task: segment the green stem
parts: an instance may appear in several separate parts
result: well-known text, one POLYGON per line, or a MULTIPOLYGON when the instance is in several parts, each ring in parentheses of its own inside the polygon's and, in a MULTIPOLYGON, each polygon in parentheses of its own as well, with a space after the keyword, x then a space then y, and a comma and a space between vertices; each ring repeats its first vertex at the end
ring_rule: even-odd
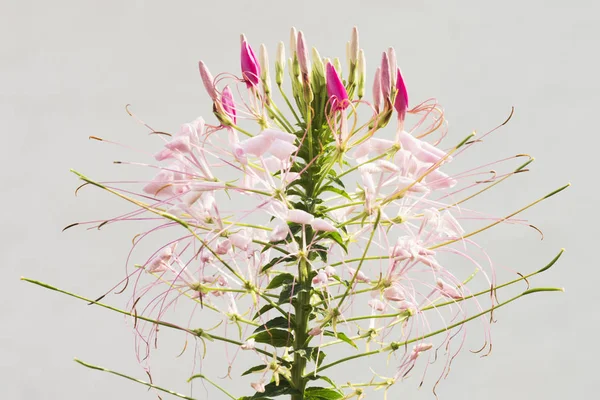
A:
MULTIPOLYGON (((237 346, 241 346, 243 342, 238 341, 216 335, 206 333, 201 330, 193 330, 186 328, 167 322, 153 319, 139 315, 134 315, 130 312, 105 304, 96 301, 70 292, 58 288, 42 282, 22 277, 21 280, 64 294, 103 308, 144 321, 182 331, 195 336, 203 337, 209 340, 212 339, 237 345, 237 346)), ((256 351, 270 357, 272 354, 266 351, 256 348, 256 351)))
POLYGON ((301 124, 301 122, 294 108, 289 100, 289 99, 283 90, 282 86, 280 85, 278 85, 279 89, 280 92, 285 101, 295 118, 298 124, 301 124))
POLYGON ((380 349, 353 355, 340 359, 320 367, 319 372, 334 366, 354 359, 361 358, 381 353, 387 351, 393 351, 393 350, 407 345, 448 331, 479 317, 491 312, 512 302, 526 295, 537 292, 556 291, 564 291, 560 288, 535 288, 526 291, 508 300, 488 309, 474 315, 459 322, 421 336, 402 342, 394 342, 387 346, 380 349))
POLYGON ((208 378, 203 374, 197 374, 195 375, 194 375, 188 379, 188 382, 192 381, 193 379, 200 378, 204 380, 205 380, 218 389, 229 397, 234 400, 236 400, 236 397, 235 397, 219 385, 214 382, 208 378))
POLYGON ((301 355, 299 351, 304 347, 308 337, 308 323, 310 312, 310 281, 310 266, 303 257, 299 263, 298 267, 300 291, 298 294, 297 301, 295 308, 295 318, 296 324, 295 331, 294 354, 294 365, 292 371, 292 384, 300 393, 296 395, 292 395, 292 400, 304 400, 304 391, 306 384, 306 380, 303 376, 306 365, 306 358, 301 355))
POLYGON ((184 395, 161 387, 148 382, 143 381, 121 373, 114 371, 98 366, 92 365, 75 358, 74 361, 88 368, 100 371, 109 373, 135 382, 143 385, 172 395, 183 399, 190 400, 195 400, 194 398, 190 397, 184 395))

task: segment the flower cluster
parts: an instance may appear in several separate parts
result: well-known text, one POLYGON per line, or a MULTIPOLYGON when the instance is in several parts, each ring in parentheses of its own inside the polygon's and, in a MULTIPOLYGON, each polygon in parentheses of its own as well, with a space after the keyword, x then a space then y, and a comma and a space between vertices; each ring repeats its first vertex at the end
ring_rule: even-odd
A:
POLYGON ((199 62, 200 77, 213 104, 214 124, 200 117, 182 125, 176 133, 150 131, 165 142, 149 166, 158 172, 151 180, 141 183, 137 191, 115 183, 94 181, 80 173, 81 179, 132 203, 135 208, 129 213, 91 224, 102 226, 124 221, 145 221, 153 226, 136 236, 128 262, 137 260, 136 268, 129 268, 125 282, 133 286, 129 311, 134 317, 139 359, 146 364, 161 327, 175 327, 200 340, 218 341, 256 356, 259 364, 245 373, 255 373, 251 386, 256 393, 248 398, 268 398, 288 394, 294 399, 336 399, 363 398, 365 386, 386 390, 409 375, 421 358, 443 359, 442 377, 465 342, 466 321, 481 318, 485 344, 490 345, 488 313, 516 298, 501 302, 493 295, 498 288, 524 280, 542 270, 501 285, 496 282, 493 264, 473 236, 500 223, 528 224, 514 215, 563 189, 554 192, 508 216, 498 217, 470 209, 465 202, 523 171, 533 159, 523 154, 475 167, 461 168, 456 160, 461 153, 481 143, 486 134, 476 140, 472 134, 447 145, 447 126, 442 109, 433 98, 410 107, 405 78, 398 66, 393 47, 383 52, 372 80, 372 95, 366 96, 367 76, 365 55, 359 44, 358 30, 354 29, 346 48, 346 69, 339 59, 323 58, 315 48, 310 51, 303 33, 292 28, 287 58, 283 42, 278 46, 274 67, 276 92, 273 88, 266 46, 262 45, 257 57, 246 36, 241 36, 241 72, 212 75, 205 63, 199 62), (344 362, 385 353, 397 356, 390 378, 338 386, 322 373, 344 362), (213 313, 224 323, 211 331, 192 313, 188 327, 169 322, 176 303, 186 300, 192 304, 194 312, 213 313), (164 237, 163 245, 141 259, 136 249, 147 237, 164 237), (336 343, 346 347, 349 356, 324 364, 324 351, 336 343), (525 159, 505 172, 496 171, 517 159, 525 159), (317 387, 310 382, 322 378, 329 386, 317 387), (474 280, 483 291, 471 290, 474 280))

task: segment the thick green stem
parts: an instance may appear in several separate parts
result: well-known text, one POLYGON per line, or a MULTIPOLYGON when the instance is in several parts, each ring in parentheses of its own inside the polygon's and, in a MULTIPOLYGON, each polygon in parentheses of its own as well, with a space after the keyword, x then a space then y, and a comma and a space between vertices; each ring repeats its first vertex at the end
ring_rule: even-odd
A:
POLYGON ((307 359, 301 355, 299 351, 304 347, 308 336, 308 323, 310 311, 310 267, 304 258, 299 262, 298 271, 300 290, 295 308, 295 319, 296 323, 295 327, 294 358, 294 365, 292 371, 292 381, 293 385, 300 393, 296 395, 292 395, 292 400, 300 400, 304 399, 304 389, 307 381, 303 377, 307 359))

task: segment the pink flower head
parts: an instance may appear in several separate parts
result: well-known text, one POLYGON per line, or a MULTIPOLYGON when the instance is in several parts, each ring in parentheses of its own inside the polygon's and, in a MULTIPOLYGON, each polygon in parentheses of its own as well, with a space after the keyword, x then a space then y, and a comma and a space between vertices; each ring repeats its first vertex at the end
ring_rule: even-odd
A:
POLYGON ((263 393, 265 392, 265 387, 264 382, 260 381, 261 382, 257 382, 251 383, 251 386, 256 392, 263 393))
POLYGON ((323 331, 320 327, 315 327, 308 331, 308 335, 311 336, 316 336, 320 335, 323 331))
POLYGON ((406 112, 408 108, 408 95, 405 83, 403 78, 401 72, 400 68, 397 69, 396 87, 398 91, 395 99, 394 106, 398 113, 398 117, 402 122, 405 118, 406 112))
POLYGON ((326 67, 327 81, 327 91, 331 104, 333 111, 342 110, 346 109, 349 105, 348 95, 346 90, 334 66, 329 62, 326 67))
POLYGON ((228 86, 225 86, 222 92, 221 97, 221 103, 223 110, 227 115, 233 122, 234 124, 237 123, 237 114, 235 104, 233 97, 233 94, 228 86))
POLYGON ((443 296, 453 299, 462 299, 464 296, 453 286, 445 282, 440 278, 438 278, 436 283, 437 285, 438 290, 440 291, 443 296))
POLYGON ((241 50, 241 65, 242 75, 245 82, 248 88, 258 86, 260 79, 261 70, 260 69, 260 65, 252 49, 244 37, 242 37, 241 50))
POLYGON ((328 282, 328 276, 324 269, 322 269, 318 271, 318 272, 312 280, 313 285, 326 285, 328 282))
POLYGON ((378 299, 373 299, 369 300, 368 304, 374 311, 383 312, 385 309, 385 304, 378 299))
POLYGON ((412 361, 416 360, 420 353, 430 350, 433 346, 431 343, 420 343, 414 347, 410 356, 410 360, 412 361))

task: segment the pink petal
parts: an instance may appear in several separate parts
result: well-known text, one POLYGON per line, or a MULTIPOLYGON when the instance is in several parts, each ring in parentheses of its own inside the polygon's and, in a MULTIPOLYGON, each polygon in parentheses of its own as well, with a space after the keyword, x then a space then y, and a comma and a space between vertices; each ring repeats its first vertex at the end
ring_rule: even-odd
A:
POLYGON ((240 145, 245 152, 245 153, 260 157, 269 150, 269 146, 270 147, 273 140, 270 138, 261 134, 259 134, 240 143, 240 145))
POLYGON ((348 95, 346 90, 334 66, 329 62, 326 67, 327 81, 327 90, 330 101, 332 106, 332 110, 334 111, 346 109, 349 105, 348 95))
POLYGON ((254 86, 258 86, 260 79, 260 66, 254 53, 247 41, 243 40, 241 48, 241 65, 242 75, 245 81, 248 88, 254 86))
POLYGON ((337 230, 332 224, 325 220, 320 218, 316 218, 310 223, 312 227, 315 231, 317 231, 336 232, 337 230))
POLYGON ((279 139, 275 139, 272 143, 268 150, 270 153, 279 159, 282 160, 288 159, 291 155, 293 153, 297 150, 297 146, 285 141, 279 139))
POLYGON ((266 129, 260 133, 260 135, 264 135, 266 137, 274 140, 275 139, 279 139, 285 141, 289 143, 294 143, 295 139, 296 141, 296 136, 290 133, 285 132, 273 129, 266 129))
POLYGON ((288 211, 287 220, 287 221, 300 224, 305 224, 303 225, 309 224, 314 220, 314 216, 309 213, 302 210, 298 210, 294 209, 288 211))

